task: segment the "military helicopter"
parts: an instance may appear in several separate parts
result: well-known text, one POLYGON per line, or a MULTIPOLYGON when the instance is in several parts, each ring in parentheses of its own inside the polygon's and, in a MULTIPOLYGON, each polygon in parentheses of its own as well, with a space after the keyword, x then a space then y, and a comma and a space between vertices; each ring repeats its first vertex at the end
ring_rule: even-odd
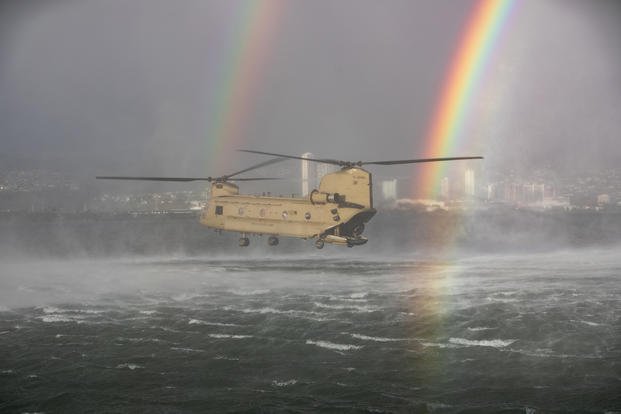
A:
POLYGON ((240 232, 239 247, 249 246, 248 234, 269 235, 267 243, 271 246, 278 245, 280 236, 315 240, 315 245, 319 250, 327 243, 351 247, 365 244, 369 240, 362 235, 366 224, 376 213, 373 203, 371 173, 362 168, 365 165, 391 165, 481 159, 481 156, 430 158, 382 161, 360 161, 356 162, 321 158, 311 158, 249 150, 237 150, 243 152, 276 157, 234 173, 214 178, 100 176, 96 179, 163 181, 183 182, 198 181, 207 181, 211 183, 211 196, 202 210, 200 217, 200 223, 218 231, 240 232), (275 180, 279 178, 232 178, 240 174, 285 160, 294 159, 340 166, 338 171, 324 175, 321 179, 318 189, 314 189, 307 197, 294 198, 265 196, 244 195, 239 193, 239 188, 234 182, 266 180, 275 180))

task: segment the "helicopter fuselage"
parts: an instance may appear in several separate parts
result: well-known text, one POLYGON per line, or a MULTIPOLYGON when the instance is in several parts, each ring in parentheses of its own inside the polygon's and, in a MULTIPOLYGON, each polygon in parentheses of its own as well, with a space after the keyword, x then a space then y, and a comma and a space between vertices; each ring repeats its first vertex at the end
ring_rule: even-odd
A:
POLYGON ((325 175, 322 179, 318 189, 312 191, 307 197, 298 198, 244 195, 240 195, 238 186, 229 182, 212 182, 211 197, 201 213, 201 223, 211 228, 242 233, 303 238, 303 239, 316 238, 321 245, 325 242, 352 246, 366 243, 367 239, 361 236, 365 224, 377 213, 373 206, 371 173, 359 167, 345 167, 339 171, 325 175))

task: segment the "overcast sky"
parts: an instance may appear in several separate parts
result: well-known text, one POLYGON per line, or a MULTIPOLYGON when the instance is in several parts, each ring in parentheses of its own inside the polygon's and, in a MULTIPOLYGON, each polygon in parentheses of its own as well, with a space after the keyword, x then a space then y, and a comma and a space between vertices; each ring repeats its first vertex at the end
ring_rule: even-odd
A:
MULTIPOLYGON (((240 12, 248 5, 232 1, 158 1, 154 0, 110 1, 14 1, 5 1, 0 8, 0 155, 5 158, 43 160, 91 174, 199 175, 225 173, 212 170, 224 161, 230 169, 263 159, 232 152, 232 146, 223 145, 222 153, 209 155, 209 141, 223 85, 222 69, 231 55, 231 36, 240 26, 240 12)), ((284 1, 270 41, 258 55, 264 60, 247 102, 248 110, 242 129, 242 147, 295 154, 310 151, 319 156, 347 159, 417 158, 423 155, 424 139, 445 75, 473 2, 448 0, 418 1, 284 1)), ((473 102, 466 133, 473 136, 467 148, 484 155, 489 166, 576 168, 621 166, 621 1, 519 1, 506 23, 473 102)))

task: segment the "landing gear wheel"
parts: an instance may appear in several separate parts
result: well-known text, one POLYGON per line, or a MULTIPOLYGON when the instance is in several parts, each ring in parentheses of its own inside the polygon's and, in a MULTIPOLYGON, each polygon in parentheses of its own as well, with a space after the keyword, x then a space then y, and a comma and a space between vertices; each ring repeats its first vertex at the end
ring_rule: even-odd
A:
POLYGON ((323 248, 325 243, 323 239, 320 238, 315 241, 315 246, 317 249, 321 249, 323 248))
POLYGON ((239 246, 241 247, 245 247, 249 246, 250 241, 249 238, 245 237, 243 237, 239 239, 239 246))
POLYGON ((271 246, 275 246, 279 244, 279 239, 275 236, 270 236, 268 239, 268 245, 271 246))

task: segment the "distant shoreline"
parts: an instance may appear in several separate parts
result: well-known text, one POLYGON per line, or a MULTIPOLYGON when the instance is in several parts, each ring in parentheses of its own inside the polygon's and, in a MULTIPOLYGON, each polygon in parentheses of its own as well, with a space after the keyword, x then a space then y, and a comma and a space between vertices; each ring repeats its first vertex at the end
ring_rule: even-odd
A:
MULTIPOLYGON (((29 213, 25 212, 13 213, 0 212, 0 256, 69 257, 88 257, 174 255, 194 256, 215 253, 226 253, 243 255, 253 252, 260 254, 317 253, 310 240, 282 238, 280 245, 274 248, 267 247, 266 237, 252 237, 250 248, 240 249, 237 245, 238 234, 225 232, 219 234, 199 223, 197 211, 185 211, 154 214, 120 213, 29 213)), ((429 212, 382 210, 368 223, 364 234, 370 239, 368 245, 344 250, 344 254, 378 255, 382 253, 443 252, 448 250, 479 254, 499 252, 541 252, 560 249, 621 245, 621 212, 577 210, 569 211, 539 211, 505 209, 467 212, 438 211, 429 212)), ((339 251, 338 247, 330 247, 329 252, 339 251)))

